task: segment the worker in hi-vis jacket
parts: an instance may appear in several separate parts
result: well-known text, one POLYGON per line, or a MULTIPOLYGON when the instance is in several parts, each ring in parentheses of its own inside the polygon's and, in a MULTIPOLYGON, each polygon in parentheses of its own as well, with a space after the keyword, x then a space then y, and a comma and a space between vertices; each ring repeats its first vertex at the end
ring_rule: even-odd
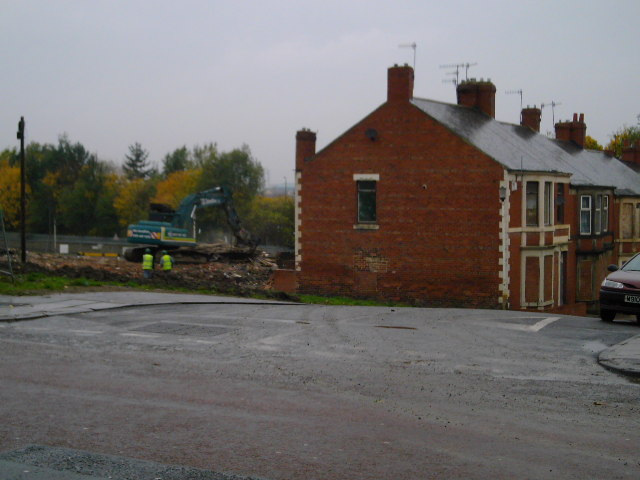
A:
POLYGON ((143 278, 147 279, 151 279, 153 275, 154 261, 154 257, 150 249, 147 248, 144 253, 142 259, 143 278))

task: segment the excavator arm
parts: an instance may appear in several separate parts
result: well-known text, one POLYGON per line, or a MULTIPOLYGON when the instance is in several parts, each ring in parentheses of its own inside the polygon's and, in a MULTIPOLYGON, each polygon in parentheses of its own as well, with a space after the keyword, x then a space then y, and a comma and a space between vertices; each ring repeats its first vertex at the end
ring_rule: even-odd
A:
POLYGON ((242 225, 233 203, 232 192, 226 187, 220 186, 190 195, 183 200, 178 208, 172 222, 172 226, 185 229, 189 221, 194 219, 195 213, 198 209, 212 206, 217 206, 222 207, 226 217, 227 222, 236 239, 237 243, 255 249, 260 241, 253 237, 242 225))

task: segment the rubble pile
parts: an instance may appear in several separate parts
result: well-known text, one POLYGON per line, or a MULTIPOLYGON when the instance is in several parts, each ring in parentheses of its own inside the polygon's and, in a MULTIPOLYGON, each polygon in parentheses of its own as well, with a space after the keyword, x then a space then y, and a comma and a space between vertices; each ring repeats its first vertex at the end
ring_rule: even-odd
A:
POLYGON ((166 286, 241 296, 260 295, 279 298, 287 295, 271 291, 271 279, 273 270, 277 268, 276 260, 262 250, 249 251, 232 247, 226 249, 218 245, 201 247, 207 255, 196 259, 182 258, 177 254, 176 263, 170 273, 162 272, 157 265, 152 279, 143 279, 141 264, 130 262, 116 256, 105 256, 65 255, 29 252, 24 266, 17 262, 13 265, 15 273, 37 272, 76 278, 82 277, 94 280, 105 281, 146 283, 161 289, 166 286))

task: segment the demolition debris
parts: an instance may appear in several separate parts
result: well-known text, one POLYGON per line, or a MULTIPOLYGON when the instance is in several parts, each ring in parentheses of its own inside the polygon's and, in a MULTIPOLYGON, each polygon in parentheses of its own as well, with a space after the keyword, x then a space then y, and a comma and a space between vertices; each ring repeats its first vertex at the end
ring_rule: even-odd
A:
POLYGON ((260 249, 248 249, 222 244, 210 244, 199 247, 201 255, 184 257, 178 251, 169 253, 177 260, 172 271, 168 273, 160 271, 157 263, 152 279, 143 279, 141 264, 129 262, 118 256, 76 254, 69 255, 29 252, 26 264, 15 263, 14 268, 18 274, 35 272, 72 278, 85 278, 93 280, 126 283, 134 282, 153 286, 159 288, 167 287, 242 296, 265 295, 263 296, 291 299, 287 295, 272 290, 271 279, 273 270, 277 268, 276 259, 260 249))

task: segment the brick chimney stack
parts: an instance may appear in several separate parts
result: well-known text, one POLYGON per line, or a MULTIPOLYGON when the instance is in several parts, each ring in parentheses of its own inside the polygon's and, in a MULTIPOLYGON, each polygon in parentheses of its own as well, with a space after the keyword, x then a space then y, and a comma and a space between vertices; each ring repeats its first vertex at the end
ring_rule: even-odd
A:
POLYGON ((584 121, 584 115, 582 112, 578 118, 578 113, 574 113, 572 121, 561 122, 555 123, 556 140, 572 141, 580 147, 584 148, 586 133, 586 125, 584 121))
POLYGON ((398 66, 397 64, 388 69, 388 91, 387 100, 389 103, 394 102, 407 102, 413 98, 414 78, 414 69, 406 64, 403 66, 398 66))
POLYGON ((308 129, 304 128, 296 132, 296 170, 300 172, 303 168, 305 160, 315 155, 316 145, 316 133, 308 129))
POLYGON ((521 116, 521 125, 528 127, 537 132, 540 132, 541 116, 541 109, 534 107, 528 107, 522 109, 521 116))
POLYGON ((458 105, 466 106, 476 108, 495 119, 495 100, 496 86, 489 80, 485 81, 481 78, 478 82, 475 78, 461 82, 456 88, 457 96, 457 101, 458 105))
POLYGON ((640 167, 640 142, 636 142, 635 144, 628 143, 623 147, 621 160, 626 163, 630 164, 636 168, 640 167))

